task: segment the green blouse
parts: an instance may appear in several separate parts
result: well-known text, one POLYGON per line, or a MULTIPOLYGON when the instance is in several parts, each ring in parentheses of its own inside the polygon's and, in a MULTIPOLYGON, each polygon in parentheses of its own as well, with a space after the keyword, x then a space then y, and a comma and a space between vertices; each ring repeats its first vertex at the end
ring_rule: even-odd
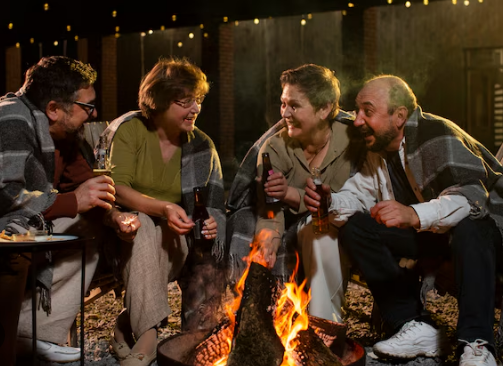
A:
POLYGON ((116 185, 128 186, 145 195, 161 200, 177 203, 181 203, 181 148, 178 148, 172 158, 167 163, 163 160, 157 131, 148 130, 140 119, 135 118, 119 126, 114 136, 111 149, 112 177, 116 185))

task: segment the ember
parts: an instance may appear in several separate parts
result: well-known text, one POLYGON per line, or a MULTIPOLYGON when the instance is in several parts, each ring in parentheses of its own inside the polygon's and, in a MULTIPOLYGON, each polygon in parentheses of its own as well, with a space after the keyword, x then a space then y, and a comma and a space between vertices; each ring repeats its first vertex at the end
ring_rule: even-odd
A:
POLYGON ((158 365, 225 366, 299 366, 364 364, 364 349, 345 338, 346 327, 341 324, 307 315, 310 293, 305 291, 305 280, 299 287, 295 280, 296 268, 289 282, 280 289, 275 278, 267 267, 259 249, 259 243, 266 238, 258 238, 252 245, 251 254, 245 259, 248 265, 235 290, 238 295, 229 303, 225 305, 227 318, 214 329, 210 331, 188 332, 173 336, 160 343, 158 347, 158 365))

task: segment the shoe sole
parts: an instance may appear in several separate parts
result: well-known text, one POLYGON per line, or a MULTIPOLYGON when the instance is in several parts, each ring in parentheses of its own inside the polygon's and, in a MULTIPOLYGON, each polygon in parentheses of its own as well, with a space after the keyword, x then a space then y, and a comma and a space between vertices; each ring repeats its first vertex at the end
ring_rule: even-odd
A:
POLYGON ((432 352, 424 352, 418 353, 414 355, 408 354, 403 354, 397 353, 393 354, 389 354, 373 349, 374 354, 381 358, 405 359, 413 359, 419 357, 427 357, 429 358, 440 357, 441 353, 440 351, 432 352))

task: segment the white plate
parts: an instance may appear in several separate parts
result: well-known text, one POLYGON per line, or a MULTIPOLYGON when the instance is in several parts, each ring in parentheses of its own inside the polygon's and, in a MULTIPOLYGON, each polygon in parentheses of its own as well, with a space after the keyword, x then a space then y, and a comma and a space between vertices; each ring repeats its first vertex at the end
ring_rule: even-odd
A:
POLYGON ((42 242, 61 241, 65 241, 78 239, 78 237, 73 235, 55 234, 53 235, 49 235, 35 236, 35 241, 38 242, 42 242))

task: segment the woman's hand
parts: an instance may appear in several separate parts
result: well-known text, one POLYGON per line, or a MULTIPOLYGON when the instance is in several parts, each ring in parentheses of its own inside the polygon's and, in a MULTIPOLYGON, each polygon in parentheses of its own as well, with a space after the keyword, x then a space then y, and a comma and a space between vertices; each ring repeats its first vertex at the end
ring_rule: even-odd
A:
POLYGON ((130 213, 126 212, 122 212, 115 208, 113 208, 109 214, 109 224, 116 232, 119 238, 124 241, 132 242, 136 235, 138 230, 141 225, 140 221, 137 215, 130 213))
POLYGON ((264 189, 266 194, 270 196, 278 199, 282 201, 284 200, 286 196, 288 191, 288 187, 287 180, 281 172, 276 172, 268 177, 267 181, 264 185, 264 189))
POLYGON ((217 235, 218 232, 217 227, 217 223, 215 219, 211 216, 209 218, 204 221, 204 226, 202 232, 202 233, 207 240, 215 239, 217 235))
POLYGON ((281 239, 276 231, 269 229, 265 228, 260 231, 255 237, 255 242, 257 246, 258 244, 259 255, 269 269, 271 269, 274 267, 276 260, 276 254, 281 243, 281 239))
POLYGON ((194 225, 193 220, 189 219, 184 209, 178 205, 171 203, 164 206, 164 217, 167 219, 168 227, 178 235, 184 235, 190 232, 194 225))

